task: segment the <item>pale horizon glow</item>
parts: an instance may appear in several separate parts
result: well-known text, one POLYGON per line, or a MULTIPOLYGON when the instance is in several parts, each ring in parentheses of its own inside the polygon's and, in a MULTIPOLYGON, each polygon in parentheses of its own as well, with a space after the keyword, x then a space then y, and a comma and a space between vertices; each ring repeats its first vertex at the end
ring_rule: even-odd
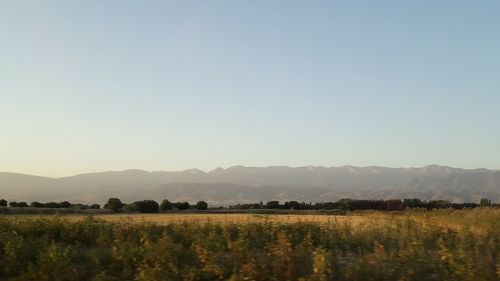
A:
POLYGON ((406 2, 384 1, 99 1, 0 1, 0 171, 59 177, 89 172, 134 169, 149 171, 199 169, 206 171, 234 166, 361 166, 420 167, 433 164, 462 168, 500 169, 500 1, 424 1, 406 2))

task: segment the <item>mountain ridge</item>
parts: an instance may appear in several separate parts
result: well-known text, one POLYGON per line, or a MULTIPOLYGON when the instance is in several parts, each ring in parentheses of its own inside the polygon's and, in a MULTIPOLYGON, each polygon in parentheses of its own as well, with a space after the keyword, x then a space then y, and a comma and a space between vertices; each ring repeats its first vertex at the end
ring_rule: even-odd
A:
POLYGON ((58 177, 53 177, 14 172, 0 171, 0 174, 21 175, 43 178, 54 179, 58 179, 69 178, 88 175, 101 174, 112 174, 128 172, 145 173, 190 173, 195 172, 201 174, 207 174, 219 172, 223 172, 241 169, 274 169, 278 168, 286 170, 299 169, 359 169, 390 169, 397 170, 395 169, 406 170, 430 170, 428 169, 437 170, 447 170, 477 172, 495 172, 500 171, 499 169, 480 168, 461 168, 435 164, 430 164, 420 167, 390 167, 374 165, 366 166, 355 166, 351 165, 335 166, 318 166, 314 165, 298 166, 275 165, 267 166, 252 166, 234 165, 227 168, 218 167, 214 169, 205 171, 201 169, 195 168, 174 171, 162 170, 149 171, 142 169, 136 169, 114 170, 91 172, 79 173, 74 175, 58 177))
POLYGON ((416 197, 423 199, 447 199, 455 202, 476 201, 483 197, 500 202, 500 171, 489 169, 466 169, 435 165, 429 165, 421 167, 395 168, 376 166, 357 167, 348 165, 337 167, 311 166, 290 167, 285 166, 249 167, 239 165, 226 168, 218 168, 208 171, 197 169, 189 169, 181 171, 148 171, 137 169, 84 173, 66 177, 54 178, 16 173, 0 172, 0 198, 11 200, 34 201, 60 201, 65 200, 84 203, 104 202, 108 197, 119 197, 127 201, 149 198, 168 198, 174 201, 182 200, 189 201, 206 200, 213 204, 227 204, 258 201, 276 200, 323 201, 337 200, 343 197, 385 199, 391 198, 416 197))

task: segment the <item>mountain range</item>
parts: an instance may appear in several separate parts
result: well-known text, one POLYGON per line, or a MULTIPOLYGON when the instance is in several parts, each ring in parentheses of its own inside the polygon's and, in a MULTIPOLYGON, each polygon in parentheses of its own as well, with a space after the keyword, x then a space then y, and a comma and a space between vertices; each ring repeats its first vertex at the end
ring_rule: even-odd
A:
POLYGON ((117 197, 127 202, 143 199, 182 201, 195 202, 203 199, 212 205, 222 205, 274 200, 284 201, 293 200, 310 202, 335 201, 341 198, 384 199, 399 198, 444 199, 456 202, 477 202, 482 198, 487 198, 500 203, 500 171, 484 169, 465 169, 434 165, 416 168, 391 168, 374 166, 366 167, 343 166, 339 167, 319 167, 315 166, 297 167, 278 166, 264 167, 253 167, 235 166, 225 169, 220 168, 207 172, 196 169, 181 171, 159 171, 151 172, 140 170, 113 171, 81 174, 69 177, 52 178, 5 172, 0 173, 0 197, 12 201, 62 201, 66 200, 76 203, 103 203, 110 197, 117 197))

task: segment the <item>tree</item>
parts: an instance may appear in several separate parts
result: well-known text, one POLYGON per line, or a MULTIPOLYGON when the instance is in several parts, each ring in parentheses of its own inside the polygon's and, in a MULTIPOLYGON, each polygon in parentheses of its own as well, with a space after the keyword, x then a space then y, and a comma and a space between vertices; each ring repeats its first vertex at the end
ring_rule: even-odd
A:
POLYGON ((279 201, 270 201, 266 203, 265 206, 268 209, 278 209, 279 207, 279 201))
POLYGON ((450 208, 451 206, 451 202, 446 200, 430 200, 427 205, 427 209, 431 209, 438 208, 436 209, 446 208, 450 208))
POLYGON ((204 201, 198 201, 195 206, 196 209, 199 210, 207 210, 208 208, 208 204, 204 201))
POLYGON ((171 210, 173 209, 173 205, 169 200, 165 199, 161 202, 160 207, 160 209, 163 211, 171 210))
POLYGON ((124 205, 120 199, 116 198, 109 198, 107 202, 104 207, 105 209, 109 209, 115 212, 116 212, 122 209, 124 205))
POLYGON ((396 211, 394 210, 400 211, 405 209, 404 205, 402 204, 401 200, 397 199, 393 199, 389 200, 386 200, 385 202, 387 206, 386 209, 388 211, 396 211))
POLYGON ((121 210, 127 212, 135 212, 139 211, 137 209, 137 205, 135 203, 137 202, 132 202, 134 203, 124 204, 123 205, 121 210))
POLYGON ((61 208, 69 208, 71 205, 71 203, 67 201, 64 201, 59 203, 61 208))
POLYGON ((349 198, 343 198, 337 201, 338 205, 339 203, 339 208, 343 210, 349 210, 351 206, 353 200, 352 200, 349 198))
POLYGON ((46 204, 45 202, 45 207, 48 208, 60 208, 60 204, 55 202, 47 202, 46 204))
POLYGON ((483 197, 480 201, 480 205, 483 206, 490 206, 491 204, 491 200, 484 198, 483 197))
POLYGON ((30 206, 26 203, 28 202, 19 202, 18 205, 18 207, 22 208, 27 207, 28 207, 30 206))
POLYGON ((100 209, 101 205, 100 207, 100 204, 92 204, 91 206, 90 204, 90 209, 100 209))
POLYGON ((45 204, 38 202, 34 201, 36 202, 31 202, 31 204, 29 204, 33 207, 37 208, 41 208, 45 207, 45 204))
POLYGON ((137 201, 131 204, 136 211, 143 213, 153 213, 158 212, 159 208, 159 206, 157 202, 153 200, 143 200, 141 201, 137 201))
POLYGON ((289 201, 285 202, 284 207, 285 205, 285 209, 300 209, 300 203, 296 201, 289 201))
POLYGON ((16 207, 20 208, 29 207, 29 205, 25 202, 17 202, 13 201, 15 202, 9 202, 9 206, 12 207, 16 207))
POLYGON ((2 199, 0 199, 0 207, 5 207, 9 204, 8 203, 6 200, 2 199))
POLYGON ((173 203, 173 207, 179 210, 189 209, 190 207, 189 203, 187 202, 175 202, 177 203, 173 203))

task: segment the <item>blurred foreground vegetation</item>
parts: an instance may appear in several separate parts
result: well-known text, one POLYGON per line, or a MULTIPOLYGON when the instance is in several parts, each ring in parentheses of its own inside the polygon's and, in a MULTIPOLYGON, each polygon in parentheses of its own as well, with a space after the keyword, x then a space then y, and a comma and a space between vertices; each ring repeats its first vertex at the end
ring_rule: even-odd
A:
POLYGON ((317 280, 500 280, 500 209, 477 208, 472 210, 460 210, 406 211, 402 213, 372 212, 357 214, 368 218, 361 221, 332 221, 325 223, 302 222, 298 223, 265 222, 249 223, 203 223, 181 222, 162 225, 151 223, 135 223, 130 221, 110 222, 89 217, 81 221, 68 220, 63 216, 39 218, 21 218, 0 216, 0 280, 91 280, 95 281, 120 280, 317 280))

